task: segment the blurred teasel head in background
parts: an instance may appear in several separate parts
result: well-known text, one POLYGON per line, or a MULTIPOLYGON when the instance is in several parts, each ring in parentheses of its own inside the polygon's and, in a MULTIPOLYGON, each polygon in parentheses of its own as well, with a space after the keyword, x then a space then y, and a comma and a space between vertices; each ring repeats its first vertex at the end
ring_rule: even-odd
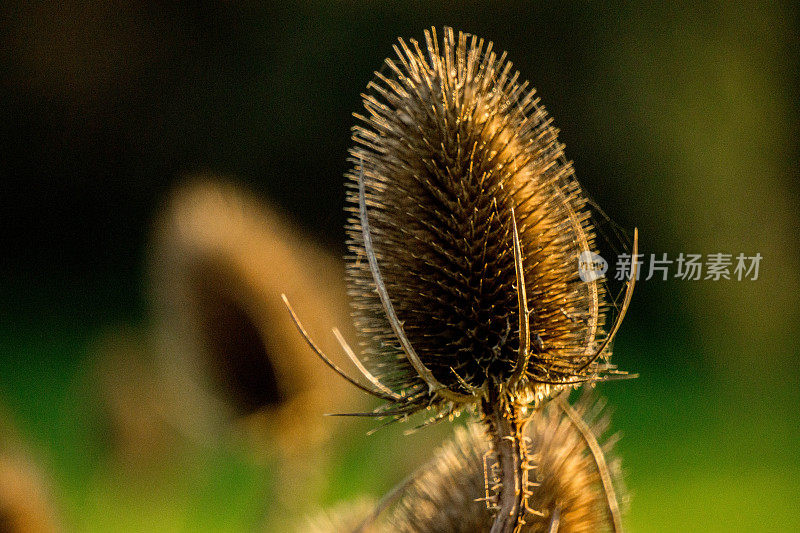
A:
MULTIPOLYGON (((360 408, 365 398, 341 381, 328 379, 327 370, 310 357, 280 299, 282 289, 292 294, 299 309, 310 317, 309 330, 321 337, 333 323, 345 324, 348 313, 341 263, 311 240, 284 214, 245 189, 211 176, 194 180, 175 190, 157 223, 150 257, 156 366, 161 374, 162 412, 168 423, 193 443, 218 442, 232 436, 242 437, 258 460, 275 463, 274 486, 279 488, 267 514, 273 530, 286 529, 282 521, 300 512, 304 503, 324 490, 332 456, 321 451, 349 426, 322 416, 333 404, 340 409, 360 408)), ((332 350, 332 337, 322 346, 332 350)))
POLYGON ((323 370, 307 353, 281 303, 280 290, 290 291, 299 307, 312 317, 308 327, 319 336, 333 323, 341 323, 347 315, 347 303, 339 295, 344 294, 340 263, 305 236, 287 217, 243 188, 210 176, 193 180, 174 191, 156 225, 150 261, 151 291, 156 332, 156 353, 174 395, 173 420, 192 434, 209 435, 218 433, 225 421, 239 420, 255 431, 267 430, 284 451, 291 454, 326 437, 334 424, 319 419, 333 387, 343 406, 353 406, 353 392, 338 383, 328 384, 323 370), (310 419, 318 421, 311 425, 304 423, 310 419))

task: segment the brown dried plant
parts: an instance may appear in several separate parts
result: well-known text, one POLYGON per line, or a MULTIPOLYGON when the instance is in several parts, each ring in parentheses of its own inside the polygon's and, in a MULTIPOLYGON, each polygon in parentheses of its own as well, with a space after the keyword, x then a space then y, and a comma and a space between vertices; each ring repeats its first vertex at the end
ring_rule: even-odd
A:
MULTIPOLYGON (((592 393, 585 393, 573 407, 560 398, 544 407, 528 424, 524 434, 534 465, 531 504, 541 511, 528 519, 520 530, 525 533, 587 533, 615 530, 620 513, 617 507, 616 489, 622 485, 619 460, 612 456, 616 435, 602 438, 608 432, 609 420, 602 402, 592 393)), ((378 505, 371 507, 362 500, 340 506, 315 516, 304 524, 302 531, 376 533, 387 531, 406 533, 471 533, 490 530, 495 518, 487 506, 475 503, 486 499, 486 480, 494 481, 498 464, 492 459, 491 441, 482 425, 471 424, 456 429, 455 436, 436 451, 431 460, 416 471, 378 505)))
MULTIPOLYGON (((577 256, 596 252, 594 228, 587 202, 548 115, 527 82, 520 82, 505 54, 496 55, 491 42, 446 28, 441 42, 434 29, 425 32, 426 50, 413 40, 395 45, 396 59, 388 59, 363 96, 365 112, 354 129, 348 180, 348 286, 361 347, 360 356, 337 334, 341 345, 368 382, 367 386, 344 374, 313 342, 289 307, 301 332, 321 358, 353 384, 386 402, 373 412, 354 414, 400 420, 427 408, 434 412, 433 420, 450 417, 469 407, 484 423, 498 472, 487 500, 495 514, 491 532, 518 531, 543 511, 535 507, 532 475, 533 459, 525 441, 525 426, 546 399, 581 384, 625 376, 607 361, 632 294, 637 266, 635 260, 621 307, 606 331, 613 310, 600 280, 584 282, 578 276, 577 256)), ((634 233, 633 258, 638 251, 634 233)))
MULTIPOLYGON (((151 255, 152 300, 154 309, 156 377, 160 374, 159 414, 184 438, 201 444, 234 435, 242 438, 259 460, 275 465, 273 483, 280 487, 265 516, 276 531, 286 527, 278 523, 306 509, 303 504, 324 491, 330 455, 322 453, 347 427, 323 416, 334 400, 339 409, 363 409, 366 398, 340 380, 331 380, 326 369, 308 356, 307 349, 281 302, 281 290, 292 294, 302 312, 310 316, 310 331, 321 336, 333 324, 344 322, 348 314, 341 262, 308 238, 288 217, 244 188, 211 176, 197 179, 174 190, 158 222, 151 255)), ((330 350, 338 345, 332 337, 323 347, 330 350)))
MULTIPOLYGON (((242 187, 211 177, 195 180, 174 190, 157 224, 150 259, 157 356, 168 380, 167 390, 178 396, 171 401, 172 419, 190 434, 209 435, 228 430, 228 421, 234 421, 252 432, 268 431, 272 441, 288 454, 295 454, 305 447, 315 447, 335 425, 319 423, 309 428, 308 419, 317 419, 325 410, 332 389, 349 408, 359 403, 347 387, 327 384, 324 369, 304 356, 307 348, 297 336, 291 319, 286 315, 280 297, 281 291, 290 290, 301 309, 314 314, 309 327, 318 335, 347 315, 347 303, 334 296, 344 291, 340 263, 308 238, 284 215, 242 187)), ((336 345, 334 340, 324 346, 329 349, 336 345)))

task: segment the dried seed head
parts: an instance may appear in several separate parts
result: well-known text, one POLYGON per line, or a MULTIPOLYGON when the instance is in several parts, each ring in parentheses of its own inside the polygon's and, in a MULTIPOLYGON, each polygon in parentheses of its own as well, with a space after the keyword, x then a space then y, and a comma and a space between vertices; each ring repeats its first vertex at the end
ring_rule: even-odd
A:
MULTIPOLYGON (((530 438, 530 452, 533 459, 529 504, 531 511, 525 514, 521 532, 548 532, 555 521, 558 533, 607 531, 613 529, 613 519, 609 510, 608 495, 599 471, 605 469, 616 475, 614 481, 619 484, 619 461, 613 461, 609 467, 598 465, 583 433, 557 405, 550 404, 527 427, 526 436, 530 438)), ((455 439, 441 448, 431 462, 422 469, 391 517, 392 531, 451 533, 489 531, 495 517, 484 501, 488 492, 491 500, 492 471, 495 467, 490 441, 478 424, 465 429, 458 428, 455 439), (484 466, 489 474, 489 488, 485 485, 484 466)), ((592 440, 608 429, 608 419, 600 414, 599 406, 583 398, 576 408, 582 415, 581 421, 589 425, 592 440)), ((603 447, 609 452, 613 439, 607 441, 603 447)))
POLYGON ((446 28, 441 44, 434 30, 425 33, 427 52, 413 40, 396 44, 397 59, 389 59, 363 96, 365 112, 354 129, 353 168, 348 174, 348 278, 355 322, 362 338, 364 364, 382 385, 403 396, 400 401, 408 411, 449 400, 456 405, 482 394, 490 387, 507 384, 519 404, 535 402, 551 393, 553 385, 577 383, 610 368, 596 358, 607 310, 604 291, 598 281, 583 282, 579 279, 576 258, 581 252, 594 251, 594 232, 586 202, 549 117, 526 82, 521 83, 503 54, 498 57, 489 42, 446 28))
POLYGON ((332 296, 344 291, 336 260, 308 239, 283 214, 242 187, 208 175, 176 188, 157 224, 150 257, 153 308, 156 326, 157 357, 170 392, 174 391, 175 400, 170 403, 168 418, 193 437, 204 438, 211 434, 228 433, 232 422, 260 440, 266 438, 277 443, 281 451, 293 456, 302 449, 315 450, 339 424, 319 419, 329 406, 331 387, 336 387, 337 396, 348 408, 358 405, 355 392, 341 383, 325 384, 326 370, 310 358, 280 300, 281 290, 291 294, 299 310, 314 315, 307 325, 315 335, 327 334, 321 344, 328 350, 337 346, 329 331, 330 325, 345 322, 348 310, 345 300, 332 296), (318 420, 309 427, 307 420, 318 420))
MULTIPOLYGON (((311 358, 282 304, 281 290, 289 294, 300 312, 311 317, 306 325, 311 334, 322 337, 321 347, 332 350, 337 346, 329 328, 334 324, 345 324, 349 312, 340 271, 342 265, 308 238, 286 217, 242 187, 208 175, 176 189, 158 222, 152 245, 151 268, 156 357, 161 395, 156 412, 194 441, 230 436, 232 431, 241 434, 263 460, 275 461, 278 490, 271 504, 270 521, 289 516, 325 487, 326 464, 330 455, 321 452, 334 436, 348 427, 340 422, 322 416, 338 403, 339 409, 359 409, 365 398, 341 381, 328 379, 328 370, 311 358)), ((273 530, 286 531, 286 527, 273 524, 273 530)), ((142 385, 134 391, 142 394, 142 385)))

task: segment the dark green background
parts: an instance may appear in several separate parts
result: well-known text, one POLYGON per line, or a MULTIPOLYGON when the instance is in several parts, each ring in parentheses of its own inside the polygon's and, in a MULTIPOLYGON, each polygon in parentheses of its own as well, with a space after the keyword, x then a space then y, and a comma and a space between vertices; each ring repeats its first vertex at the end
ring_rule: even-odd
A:
MULTIPOLYGON (((194 452, 140 479, 112 469, 95 396, 85 382, 93 342, 105 329, 122 324, 143 332, 147 321, 143 268, 149 231, 168 190, 183 177, 203 170, 226 175, 273 199, 336 254, 344 252, 343 177, 353 111, 360 109, 359 95, 399 36, 421 38, 424 27, 450 25, 494 41, 540 92, 586 190, 621 227, 638 226, 644 253, 762 253, 761 273, 758 281, 642 281, 615 346, 615 363, 642 376, 634 381, 601 386, 615 410, 613 426, 625 435, 619 445, 632 498, 629 531, 800 531, 800 356, 798 206, 798 9, 789 3, 698 3, 651 9, 645 2, 606 7, 598 3, 461 3, 457 8, 434 2, 309 2, 293 5, 247 2, 95 4, 69 0, 61 3, 3 2, 0 41, 0 143, 3 155, 0 167, 0 401, 22 435, 49 470, 65 523, 78 530, 247 530, 262 519, 276 488, 268 483, 270 467, 256 461, 234 441, 194 452)), ((397 479, 381 470, 379 447, 401 440, 402 427, 366 438, 362 424, 348 444, 332 452, 341 457, 321 504, 364 493, 380 494, 397 479)))

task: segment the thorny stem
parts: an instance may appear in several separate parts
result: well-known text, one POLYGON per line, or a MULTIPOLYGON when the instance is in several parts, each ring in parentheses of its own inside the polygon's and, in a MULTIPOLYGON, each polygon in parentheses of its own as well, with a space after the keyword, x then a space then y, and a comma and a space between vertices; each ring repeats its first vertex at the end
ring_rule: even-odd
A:
POLYGON ((520 409, 506 398, 502 397, 497 386, 490 388, 488 395, 482 405, 484 416, 487 421, 494 451, 497 457, 499 491, 496 496, 497 514, 490 533, 514 533, 519 531, 524 522, 523 518, 527 504, 528 482, 528 452, 523 435, 523 431, 526 421, 521 415, 520 409))

